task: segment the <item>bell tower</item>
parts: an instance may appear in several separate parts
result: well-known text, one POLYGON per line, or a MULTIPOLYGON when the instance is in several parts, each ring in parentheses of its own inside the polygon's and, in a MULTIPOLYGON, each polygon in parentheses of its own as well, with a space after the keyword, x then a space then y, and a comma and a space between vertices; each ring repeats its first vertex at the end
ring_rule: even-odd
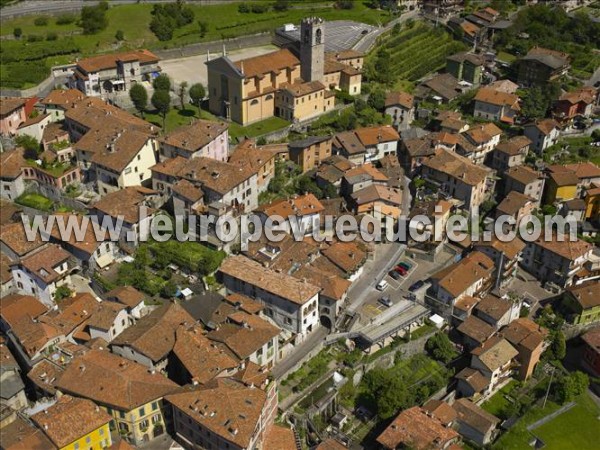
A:
POLYGON ((313 17, 302 19, 301 26, 300 58, 301 68, 301 77, 305 82, 312 81, 322 81, 324 76, 324 47, 324 22, 321 18, 313 17))

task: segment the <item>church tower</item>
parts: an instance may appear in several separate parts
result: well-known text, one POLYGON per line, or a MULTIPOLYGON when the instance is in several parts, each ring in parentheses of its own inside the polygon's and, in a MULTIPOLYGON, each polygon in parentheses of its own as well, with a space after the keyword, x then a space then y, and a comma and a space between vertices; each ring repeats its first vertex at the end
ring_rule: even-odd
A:
POLYGON ((301 23, 300 59, 301 67, 301 77, 305 82, 312 81, 322 81, 324 77, 324 60, 325 56, 324 45, 324 22, 321 18, 312 17, 303 19, 301 23))

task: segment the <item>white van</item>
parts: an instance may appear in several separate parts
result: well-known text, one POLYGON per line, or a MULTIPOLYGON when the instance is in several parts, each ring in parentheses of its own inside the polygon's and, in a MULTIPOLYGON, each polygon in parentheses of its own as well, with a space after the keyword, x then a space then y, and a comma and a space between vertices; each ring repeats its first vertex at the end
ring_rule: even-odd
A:
POLYGON ((387 281, 383 279, 376 285, 376 289, 380 291, 384 291, 388 286, 388 282, 387 281))

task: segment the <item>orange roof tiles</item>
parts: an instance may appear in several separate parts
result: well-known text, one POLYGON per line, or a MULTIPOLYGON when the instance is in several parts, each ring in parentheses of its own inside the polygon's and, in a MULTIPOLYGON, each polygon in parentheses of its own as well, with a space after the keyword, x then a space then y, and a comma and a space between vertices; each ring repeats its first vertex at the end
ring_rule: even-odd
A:
POLYGON ((53 244, 48 244, 35 252, 26 256, 20 260, 20 265, 28 269, 30 273, 41 279, 47 284, 48 284, 60 278, 63 274, 56 271, 55 268, 67 261, 71 256, 69 253, 57 245, 53 244))
POLYGON ((292 68, 300 65, 300 62, 289 49, 282 49, 277 51, 263 55, 253 57, 232 63, 244 74, 246 78, 257 76, 260 76, 273 71, 277 72, 287 68, 292 68))
POLYGON ((385 102, 385 106, 388 107, 392 106, 399 105, 407 109, 411 109, 414 105, 414 96, 405 92, 391 92, 387 93, 385 102))
POLYGON ((118 61, 138 61, 142 64, 152 63, 156 63, 160 60, 157 56, 148 50, 144 49, 142 50, 112 54, 101 55, 82 59, 78 61, 77 66, 86 72, 91 73, 103 70, 107 70, 118 67, 117 66, 118 61))
POLYGON ((356 129, 355 132, 356 135, 363 145, 368 146, 373 146, 383 142, 389 142, 398 141, 400 137, 397 131, 393 127, 389 126, 378 126, 356 129))
POLYGON ((226 122, 218 122, 203 120, 196 120, 188 125, 180 127, 169 133, 164 137, 159 139, 161 143, 166 144, 192 152, 197 151, 207 145, 227 130, 229 126, 226 122))
POLYGON ((512 108, 516 110, 520 110, 518 103, 520 98, 516 95, 508 93, 502 91, 498 91, 488 87, 481 87, 478 91, 474 99, 478 101, 498 106, 507 106, 512 108))

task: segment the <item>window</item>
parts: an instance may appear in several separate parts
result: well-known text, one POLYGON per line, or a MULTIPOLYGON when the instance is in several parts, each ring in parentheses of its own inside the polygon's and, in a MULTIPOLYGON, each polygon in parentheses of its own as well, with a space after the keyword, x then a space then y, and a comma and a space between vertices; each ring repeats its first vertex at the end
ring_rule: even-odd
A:
POLYGON ((123 419, 125 419, 126 416, 124 412, 122 411, 119 412, 119 417, 123 419))
POLYGON ((138 414, 140 417, 145 416, 145 408, 143 407, 141 407, 138 412, 138 414))
POLYGON ((88 436, 86 438, 86 442, 88 445, 91 441, 91 438, 92 437, 88 436))
POLYGON ((77 450, 81 447, 80 446, 78 442, 77 441, 74 445, 74 449, 77 450))
POLYGON ((104 435, 104 428, 100 428, 99 433, 100 435, 104 435))

